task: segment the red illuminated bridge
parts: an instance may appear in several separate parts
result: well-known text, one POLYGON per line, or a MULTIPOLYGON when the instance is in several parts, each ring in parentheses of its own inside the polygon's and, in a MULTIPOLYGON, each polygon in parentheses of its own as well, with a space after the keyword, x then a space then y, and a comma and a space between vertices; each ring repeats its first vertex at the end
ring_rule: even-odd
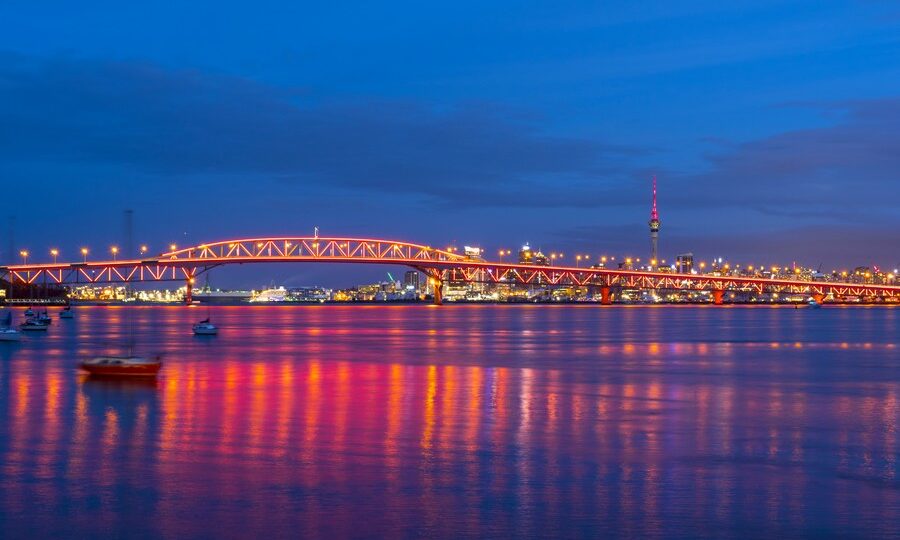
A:
POLYGON ((725 292, 739 292, 805 294, 819 301, 830 299, 857 299, 863 302, 900 301, 900 287, 887 285, 684 274, 626 270, 577 268, 561 266, 539 266, 486 261, 426 246, 405 242, 373 239, 318 237, 278 237, 221 241, 176 250, 152 257, 139 259, 66 263, 12 265, 0 268, 0 276, 16 283, 91 284, 160 281, 185 281, 190 299, 194 278, 205 271, 224 265, 279 262, 375 264, 404 265, 421 271, 431 278, 435 291, 434 302, 440 304, 442 285, 447 282, 469 282, 594 287, 601 294, 603 304, 611 303, 613 289, 644 289, 709 291, 715 303, 722 303, 725 292))

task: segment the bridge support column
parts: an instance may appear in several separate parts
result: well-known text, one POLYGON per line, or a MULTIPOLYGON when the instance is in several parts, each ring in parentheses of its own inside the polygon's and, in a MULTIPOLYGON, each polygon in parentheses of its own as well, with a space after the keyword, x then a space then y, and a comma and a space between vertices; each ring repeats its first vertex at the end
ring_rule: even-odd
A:
POLYGON ((724 301, 724 290, 717 290, 712 291, 714 305, 723 305, 724 301))
POLYGON ((601 305, 612 305, 611 288, 608 286, 603 286, 600 288, 601 296, 601 305))
POLYGON ((824 302, 826 295, 821 293, 813 293, 811 296, 813 299, 817 304, 821 304, 824 302))
POLYGON ((442 294, 443 280, 436 278, 432 278, 433 294, 433 305, 442 305, 442 294))
POLYGON ((193 283, 194 279, 189 277, 186 281, 186 289, 184 299, 186 305, 190 305, 192 302, 193 283))

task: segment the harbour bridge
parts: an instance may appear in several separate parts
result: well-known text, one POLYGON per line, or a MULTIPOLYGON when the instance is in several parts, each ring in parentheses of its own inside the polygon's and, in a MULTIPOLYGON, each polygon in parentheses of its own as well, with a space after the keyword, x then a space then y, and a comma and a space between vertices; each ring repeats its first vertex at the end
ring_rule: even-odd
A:
POLYGON ((900 286, 887 285, 677 273, 649 271, 493 262, 423 245, 391 240, 313 236, 256 238, 221 241, 173 250, 157 256, 118 260, 19 264, 0 267, 0 277, 13 283, 30 284, 46 283, 62 285, 180 281, 187 283, 185 301, 190 302, 195 277, 213 268, 237 264, 289 262, 298 263, 340 263, 402 265, 424 272, 432 283, 434 304, 441 304, 443 284, 450 282, 477 282, 503 284, 592 287, 600 293, 602 305, 613 303, 612 291, 618 289, 640 289, 686 291, 708 291, 714 304, 722 304, 726 292, 782 293, 808 296, 821 303, 827 299, 850 299, 869 303, 900 300, 900 286))

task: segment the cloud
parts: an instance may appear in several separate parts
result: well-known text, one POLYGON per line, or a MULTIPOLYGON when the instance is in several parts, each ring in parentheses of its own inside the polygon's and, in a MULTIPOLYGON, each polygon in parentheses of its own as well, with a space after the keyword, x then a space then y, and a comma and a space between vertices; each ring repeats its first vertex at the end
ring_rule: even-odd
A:
MULTIPOLYGON (((823 270, 842 269, 873 264, 892 269, 900 265, 900 229, 885 227, 863 227, 850 224, 817 224, 781 228, 777 230, 747 230, 739 228, 705 231, 699 234, 692 231, 661 231, 659 240, 663 257, 671 261, 677 253, 692 252, 698 260, 725 257, 738 264, 766 265, 795 263, 816 267, 823 264, 823 270)), ((609 227, 583 226, 556 231, 559 241, 554 244, 570 252, 601 253, 609 255, 647 256, 649 249, 648 231, 644 223, 609 227)))
POLYGON ((339 188, 421 196, 452 204, 512 206, 578 206, 601 204, 632 168, 629 162, 643 151, 585 139, 555 136, 541 131, 539 119, 484 103, 441 109, 406 102, 318 103, 301 89, 283 89, 232 76, 195 71, 176 71, 141 62, 106 62, 67 59, 41 60, 11 55, 0 56, 0 156, 3 160, 112 165, 165 179, 196 175, 263 176, 302 186, 339 188))
POLYGON ((771 213, 779 208, 787 210, 802 208, 822 214, 834 212, 836 216, 844 215, 847 209, 855 211, 878 207, 894 207, 900 194, 900 98, 848 102, 820 106, 820 110, 829 118, 837 116, 837 120, 828 126, 787 132, 744 143, 707 157, 711 168, 702 174, 684 175, 677 179, 684 186, 676 197, 679 202, 712 205, 754 205, 771 213))

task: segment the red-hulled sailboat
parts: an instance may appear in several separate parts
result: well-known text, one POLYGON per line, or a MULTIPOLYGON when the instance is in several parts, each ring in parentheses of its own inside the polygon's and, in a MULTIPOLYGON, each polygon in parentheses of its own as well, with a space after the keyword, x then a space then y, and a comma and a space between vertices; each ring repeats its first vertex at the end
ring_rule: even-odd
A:
POLYGON ((138 377, 145 378, 156 377, 162 366, 162 358, 160 354, 150 357, 139 356, 134 354, 134 326, 133 313, 127 313, 128 319, 128 353, 124 355, 111 355, 99 356, 79 363, 79 368, 92 376, 103 377, 138 377))
POLYGON ((80 368, 91 375, 110 377, 156 377, 162 365, 161 357, 146 358, 137 356, 102 356, 80 362, 80 368))

